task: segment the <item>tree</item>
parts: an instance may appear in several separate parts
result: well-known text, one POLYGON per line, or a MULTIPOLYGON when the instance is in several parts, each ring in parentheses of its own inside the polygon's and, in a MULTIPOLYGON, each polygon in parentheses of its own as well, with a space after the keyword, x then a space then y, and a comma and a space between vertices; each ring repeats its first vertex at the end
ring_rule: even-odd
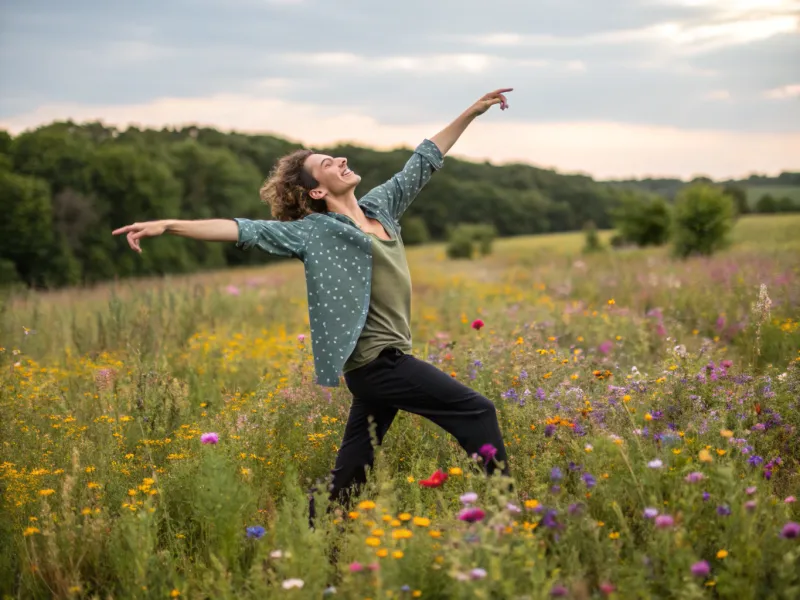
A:
POLYGON ((738 215, 748 214, 750 210, 747 197, 747 191, 739 185, 728 184, 723 187, 723 192, 732 198, 738 215))
POLYGON ((678 257, 687 257, 693 255, 710 255, 726 246, 729 242, 729 236, 733 227, 736 213, 733 199, 717 187, 703 183, 687 186, 678 194, 674 208, 673 231, 673 250, 678 257))
POLYGON ((759 199, 756 204, 756 212, 761 213, 765 213, 769 214, 777 212, 778 208, 777 202, 773 196, 769 194, 763 194, 759 199))
POLYGON ((669 239, 671 217, 670 208, 665 199, 659 196, 650 196, 646 201, 635 195, 626 195, 620 205, 613 213, 616 227, 622 240, 640 246, 659 246, 665 244, 669 239))
POLYGON ((410 246, 423 244, 429 241, 430 237, 425 221, 421 218, 412 216, 404 218, 401 224, 402 230, 401 234, 403 242, 406 246, 410 246))

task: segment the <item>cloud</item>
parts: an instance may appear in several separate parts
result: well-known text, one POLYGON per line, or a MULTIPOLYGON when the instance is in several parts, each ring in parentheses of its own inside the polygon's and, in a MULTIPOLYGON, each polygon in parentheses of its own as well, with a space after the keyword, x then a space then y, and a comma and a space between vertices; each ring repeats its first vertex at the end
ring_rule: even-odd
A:
POLYGON ((713 101, 725 101, 731 99, 731 95, 729 91, 725 90, 714 90, 705 94, 703 97, 708 100, 713 101))
MULTIPOLYGON (((800 133, 763 134, 708 130, 691 130, 601 121, 534 123, 517 120, 509 113, 498 113, 493 120, 482 118, 473 124, 454 148, 454 154, 472 159, 500 162, 528 162, 565 171, 590 173, 599 178, 620 178, 638 175, 690 177, 699 173, 718 178, 739 177, 752 171, 769 172, 797 167, 789 157, 800 156, 800 133)), ((179 126, 192 124, 213 126, 221 129, 275 134, 316 147, 331 146, 341 142, 350 142, 386 149, 400 146, 411 147, 440 130, 446 122, 420 121, 410 125, 388 124, 353 110, 337 111, 326 105, 287 102, 281 99, 243 95, 216 95, 188 99, 166 98, 146 103, 126 105, 45 105, 0 123, 14 133, 41 123, 70 118, 79 122, 98 119, 122 127, 132 124, 145 127, 179 126)))
POLYGON ((764 97, 773 100, 781 100, 800 97, 800 84, 791 84, 769 90, 764 93, 764 97))

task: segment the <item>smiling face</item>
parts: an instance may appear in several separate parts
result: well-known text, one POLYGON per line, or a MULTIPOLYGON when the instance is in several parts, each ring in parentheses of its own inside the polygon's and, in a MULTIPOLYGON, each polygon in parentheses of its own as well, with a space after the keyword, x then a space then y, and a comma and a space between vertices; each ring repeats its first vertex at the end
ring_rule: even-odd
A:
POLYGON ((322 200, 327 196, 340 197, 352 191, 361 181, 361 177, 351 170, 348 166, 346 158, 342 157, 335 158, 327 155, 314 153, 307 157, 304 164, 304 170, 316 181, 317 186, 309 191, 309 195, 316 200, 322 200))

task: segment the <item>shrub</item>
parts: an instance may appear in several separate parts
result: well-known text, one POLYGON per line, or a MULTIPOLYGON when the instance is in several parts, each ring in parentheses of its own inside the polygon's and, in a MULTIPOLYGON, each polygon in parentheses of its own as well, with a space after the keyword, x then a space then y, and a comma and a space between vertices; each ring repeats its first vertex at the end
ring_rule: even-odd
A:
POLYGON ((473 240, 469 233, 460 227, 457 227, 450 232, 447 247, 447 256, 452 259, 459 259, 463 258, 472 259, 474 250, 473 240))
POLYGON ((493 242, 497 235, 497 230, 493 225, 479 224, 468 224, 462 223, 451 229, 448 236, 448 242, 447 253, 450 258, 472 258, 476 248, 484 256, 491 254, 493 246, 493 242))
POLYGON ((674 209, 673 232, 673 248, 676 255, 683 258, 692 255, 710 255, 729 244, 729 235, 733 227, 736 213, 733 199, 718 188, 705 184, 697 184, 686 187, 678 194, 674 209))
POLYGON ((624 241, 640 246, 658 246, 668 243, 670 230, 670 207, 664 198, 657 196, 644 200, 639 197, 629 196, 623 200, 619 207, 612 214, 616 227, 624 241))
POLYGON ((430 240, 430 235, 425 221, 419 217, 407 217, 402 224, 402 236, 403 242, 406 246, 410 246, 424 244, 430 240))
POLYGON ((584 253, 595 253, 603 250, 603 246, 597 233, 597 227, 593 221, 589 221, 584 225, 585 243, 583 250, 584 253))

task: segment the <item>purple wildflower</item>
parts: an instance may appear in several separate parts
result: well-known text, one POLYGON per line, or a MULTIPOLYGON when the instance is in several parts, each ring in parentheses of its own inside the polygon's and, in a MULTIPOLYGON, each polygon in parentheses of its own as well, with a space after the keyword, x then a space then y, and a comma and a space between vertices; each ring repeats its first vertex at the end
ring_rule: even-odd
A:
POLYGON ((655 508, 647 507, 649 508, 645 508, 643 514, 645 518, 650 519, 655 518, 658 514, 658 510, 655 508))
POLYGON ((219 440, 218 434, 214 432, 209 432, 207 433, 203 433, 200 438, 201 443, 206 444, 217 444, 219 440))
POLYGON ((786 539, 794 539, 800 537, 800 524, 794 522, 790 522, 783 526, 780 536, 786 539))
POLYGON ((708 562, 704 560, 694 563, 691 567, 691 573, 696 576, 701 577, 705 577, 709 575, 710 571, 710 566, 708 562))
POLYGON ((569 594, 568 589, 558 583, 551 588, 550 593, 551 597, 565 597, 569 594))
POLYGON ((248 538, 255 539, 259 539, 264 536, 265 532, 264 527, 260 526, 251 526, 246 528, 246 534, 248 538))
POLYGON ((543 388, 539 387, 536 391, 536 398, 540 401, 544 401, 546 398, 546 394, 543 388))
POLYGON ((460 500, 463 504, 467 505, 475 503, 478 499, 478 495, 474 492, 468 492, 460 496, 460 500))
POLYGON ((700 472, 692 472, 685 477, 685 481, 689 483, 696 483, 704 479, 705 476, 700 472))
POLYGON ((665 515, 659 515, 656 517, 654 522, 656 527, 660 529, 666 529, 672 527, 674 524, 674 520, 672 516, 664 514, 665 515))
POLYGON ((497 449, 491 444, 487 443, 480 447, 478 452, 487 462, 493 459, 497 453, 497 449))
POLYGON ((475 568, 470 571, 470 578, 474 580, 479 580, 485 578, 487 575, 487 571, 481 568, 475 568))
POLYGON ((563 478, 563 474, 560 468, 558 467, 552 467, 550 477, 551 481, 559 481, 563 478))
POLYGON ((547 510, 542 518, 541 522, 544 526, 552 529, 558 527, 558 523, 556 519, 557 511, 552 509, 547 510))
POLYGON ((762 457, 758 455, 753 455, 749 457, 747 461, 751 466, 756 467, 763 463, 764 461, 763 457, 762 457))
POLYGON ((710 498, 710 493, 709 493, 706 491, 704 491, 702 495, 703 502, 704 501, 708 501, 710 498))
POLYGON ((556 430, 556 426, 552 424, 547 424, 549 425, 546 425, 544 433, 545 433, 545 437, 552 437, 556 430))
POLYGON ((596 480, 594 476, 589 473, 584 473, 582 477, 583 480, 587 488, 593 488, 596 484, 596 480))
POLYGON ((720 516, 728 516, 731 514, 731 510, 729 506, 725 505, 719 505, 716 510, 717 510, 717 514, 720 516))
POLYGON ((747 495, 751 495, 757 492, 757 487, 755 486, 750 486, 746 488, 745 492, 747 495))
POLYGON ((749 512, 751 512, 756 509, 757 504, 757 500, 749 500, 744 503, 744 508, 749 512))

